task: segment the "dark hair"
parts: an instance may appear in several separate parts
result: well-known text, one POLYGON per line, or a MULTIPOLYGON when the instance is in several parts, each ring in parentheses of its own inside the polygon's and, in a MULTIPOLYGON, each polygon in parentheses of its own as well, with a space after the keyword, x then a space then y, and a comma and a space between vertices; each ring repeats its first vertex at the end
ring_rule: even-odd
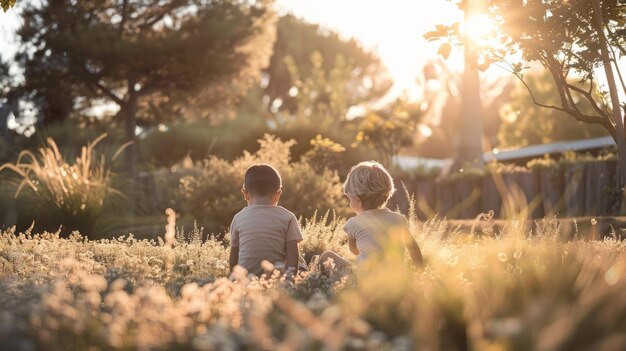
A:
POLYGON ((273 167, 267 164, 257 164, 251 166, 246 170, 244 178, 244 189, 254 196, 264 196, 271 195, 281 190, 282 184, 281 178, 277 170, 273 167))

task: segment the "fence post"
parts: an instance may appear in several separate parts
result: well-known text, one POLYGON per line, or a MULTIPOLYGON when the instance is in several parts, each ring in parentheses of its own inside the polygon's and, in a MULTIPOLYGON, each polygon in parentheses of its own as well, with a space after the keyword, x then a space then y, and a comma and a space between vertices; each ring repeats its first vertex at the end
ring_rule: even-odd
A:
POLYGON ((616 178, 617 164, 616 160, 608 160, 606 161, 590 162, 585 164, 586 168, 585 187, 585 214, 591 216, 607 216, 619 214, 614 210, 620 208, 616 203, 618 199, 614 196, 613 191, 617 186, 616 178))
POLYGON ((550 217, 564 215, 564 175, 562 169, 556 165, 551 167, 543 167, 539 169, 540 187, 543 199, 542 197, 544 215, 550 217))
POLYGON ((584 204, 585 192, 585 168, 583 163, 572 163, 567 165, 565 172, 565 189, 564 194, 566 215, 570 217, 575 217, 583 215, 585 208, 584 204))

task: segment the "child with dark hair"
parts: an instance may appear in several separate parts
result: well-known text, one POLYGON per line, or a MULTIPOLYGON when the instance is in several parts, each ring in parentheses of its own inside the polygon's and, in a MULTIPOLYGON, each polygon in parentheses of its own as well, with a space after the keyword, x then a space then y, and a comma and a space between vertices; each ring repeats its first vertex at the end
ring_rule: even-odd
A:
POLYGON ((260 264, 266 260, 275 265, 284 265, 287 273, 297 274, 299 257, 298 244, 303 239, 297 219, 293 213, 278 205, 282 192, 282 180, 277 170, 272 166, 265 164, 257 164, 248 168, 245 173, 242 191, 247 206, 234 216, 230 227, 231 249, 229 262, 231 272, 236 264, 242 267, 252 274, 261 275, 264 271, 260 264))

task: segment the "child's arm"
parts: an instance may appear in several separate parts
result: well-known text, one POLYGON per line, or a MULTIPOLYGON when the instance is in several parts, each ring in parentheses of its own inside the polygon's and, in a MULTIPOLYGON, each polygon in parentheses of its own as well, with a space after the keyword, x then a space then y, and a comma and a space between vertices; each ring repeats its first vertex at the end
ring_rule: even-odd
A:
POLYGON ((229 271, 232 273, 234 266, 236 266, 238 264, 239 254, 239 247, 237 246, 235 247, 231 247, 229 261, 229 271))
POLYGON ((420 249, 415 239, 411 234, 407 227, 405 228, 403 237, 405 246, 408 250, 412 260, 415 266, 419 267, 423 266, 423 257, 420 249))
POLYGON ((239 234, 236 228, 236 215, 233 219, 229 228, 230 240, 230 249, 231 249, 230 253, 229 262, 229 272, 232 273, 234 267, 238 264, 239 254, 239 234))
POLYGON ((293 272, 293 274, 297 274, 299 257, 298 240, 292 240, 286 242, 286 272, 293 272))
POLYGON ((351 237, 348 237, 348 245, 351 252, 355 255, 359 255, 360 252, 356 245, 356 239, 351 237))

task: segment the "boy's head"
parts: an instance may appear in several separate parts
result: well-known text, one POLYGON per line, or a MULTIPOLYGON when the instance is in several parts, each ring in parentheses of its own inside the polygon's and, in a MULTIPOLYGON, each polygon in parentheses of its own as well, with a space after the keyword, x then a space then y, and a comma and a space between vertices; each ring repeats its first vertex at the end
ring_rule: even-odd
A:
POLYGON ((255 198, 272 198, 281 193, 282 185, 282 180, 277 170, 273 167, 267 164, 257 164, 251 166, 246 170, 244 178, 244 186, 243 190, 245 195, 246 193, 255 198))
POLYGON ((391 176, 387 170, 379 163, 374 161, 362 162, 351 168, 343 187, 344 193, 353 199, 358 199, 363 210, 367 210, 376 209, 384 207, 396 190, 391 176))

